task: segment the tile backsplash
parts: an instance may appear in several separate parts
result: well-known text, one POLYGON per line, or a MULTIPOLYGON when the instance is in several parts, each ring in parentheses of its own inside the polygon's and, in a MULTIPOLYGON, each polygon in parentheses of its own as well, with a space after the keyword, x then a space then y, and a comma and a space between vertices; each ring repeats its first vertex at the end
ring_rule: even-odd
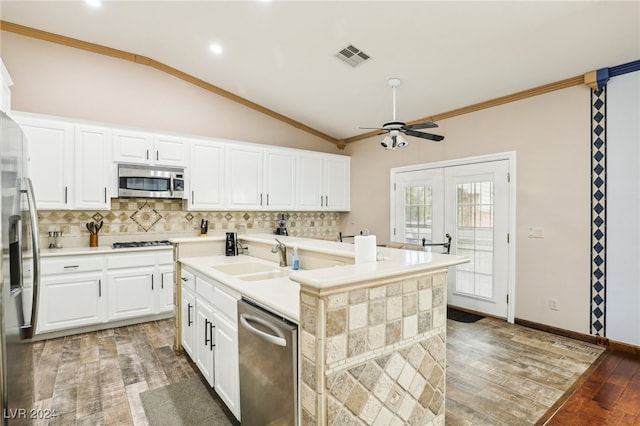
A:
POLYGON ((288 233, 293 236, 332 240, 337 240, 341 229, 342 213, 336 212, 327 212, 217 211, 187 211, 182 200, 169 200, 122 198, 112 199, 110 211, 81 211, 77 210, 69 211, 38 211, 40 237, 45 248, 48 243, 48 231, 62 231, 62 247, 75 247, 88 246, 89 232, 80 225, 85 222, 98 222, 103 221, 104 225, 99 234, 101 245, 107 245, 117 241, 154 240, 198 235, 200 221, 204 219, 209 221, 209 235, 215 235, 230 231, 241 233, 273 233, 282 214, 286 216, 288 233))

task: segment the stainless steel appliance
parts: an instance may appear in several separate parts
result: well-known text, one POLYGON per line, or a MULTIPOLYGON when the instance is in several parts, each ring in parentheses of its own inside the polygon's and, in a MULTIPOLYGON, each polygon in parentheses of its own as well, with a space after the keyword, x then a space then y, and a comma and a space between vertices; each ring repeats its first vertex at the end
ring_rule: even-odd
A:
POLYGON ((184 169, 171 167, 118 164, 118 197, 166 198, 182 199, 184 195, 184 169))
POLYGON ((151 247, 166 246, 170 246, 173 244, 167 240, 156 240, 154 241, 145 241, 123 242, 116 242, 112 244, 112 248, 116 249, 123 248, 151 247))
POLYGON ((226 256, 235 256, 238 254, 237 239, 237 234, 234 232, 228 232, 226 233, 226 237, 225 252, 226 256))
POLYGON ((0 159, 1 215, 0 228, 2 236, 2 256, 0 260, 1 277, 0 322, 0 398, 2 405, 2 425, 15 421, 26 423, 33 413, 34 377, 32 348, 29 340, 36 329, 38 293, 40 277, 40 263, 37 216, 33 188, 29 179, 24 177, 26 169, 24 137, 19 126, 4 113, 0 113, 0 159))
POLYGON ((238 329, 241 419, 243 426, 259 425, 284 426, 298 425, 297 325, 261 307, 255 303, 244 298, 238 301, 238 329))

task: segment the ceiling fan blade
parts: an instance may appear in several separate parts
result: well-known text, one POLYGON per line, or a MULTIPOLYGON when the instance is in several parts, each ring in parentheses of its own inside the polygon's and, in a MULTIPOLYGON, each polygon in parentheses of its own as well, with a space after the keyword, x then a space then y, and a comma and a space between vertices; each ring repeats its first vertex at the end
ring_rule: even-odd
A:
POLYGON ((412 136, 421 138, 434 141, 441 141, 445 138, 442 136, 429 133, 414 131, 410 129, 406 129, 402 132, 409 136, 412 136))
POLYGON ((358 127, 359 129, 372 130, 386 130, 386 129, 379 127, 358 127))
POLYGON ((408 129, 418 129, 431 128, 435 128, 439 126, 435 123, 431 122, 424 122, 426 123, 421 123, 406 125, 405 128, 408 129))

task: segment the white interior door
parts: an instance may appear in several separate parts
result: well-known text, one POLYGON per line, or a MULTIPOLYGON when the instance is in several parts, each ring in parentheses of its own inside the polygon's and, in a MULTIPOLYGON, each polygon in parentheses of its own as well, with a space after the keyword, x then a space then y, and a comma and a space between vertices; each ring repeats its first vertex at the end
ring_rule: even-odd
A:
MULTIPOLYGON (((448 304, 462 308, 504 318, 508 318, 509 262, 508 235, 509 231, 509 160, 502 160, 402 172, 395 174, 394 227, 392 234, 394 241, 421 244, 424 237, 426 243, 444 243, 446 233, 452 236, 451 254, 468 256, 471 262, 451 268, 448 277, 448 304)), ((425 248, 434 252, 443 252, 442 248, 435 246, 425 248)))

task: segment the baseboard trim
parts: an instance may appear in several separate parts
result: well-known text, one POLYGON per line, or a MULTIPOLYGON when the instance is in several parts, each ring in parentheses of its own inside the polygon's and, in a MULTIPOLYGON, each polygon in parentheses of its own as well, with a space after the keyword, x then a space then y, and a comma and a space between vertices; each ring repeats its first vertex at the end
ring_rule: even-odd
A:
POLYGON ((608 345, 610 349, 616 350, 618 351, 630 353, 636 355, 640 355, 640 346, 625 343, 612 340, 609 340, 608 345))
POLYGON ((547 325, 534 322, 522 319, 515 318, 515 324, 516 324, 543 331, 562 336, 602 346, 609 346, 609 340, 600 336, 594 336, 547 325))

